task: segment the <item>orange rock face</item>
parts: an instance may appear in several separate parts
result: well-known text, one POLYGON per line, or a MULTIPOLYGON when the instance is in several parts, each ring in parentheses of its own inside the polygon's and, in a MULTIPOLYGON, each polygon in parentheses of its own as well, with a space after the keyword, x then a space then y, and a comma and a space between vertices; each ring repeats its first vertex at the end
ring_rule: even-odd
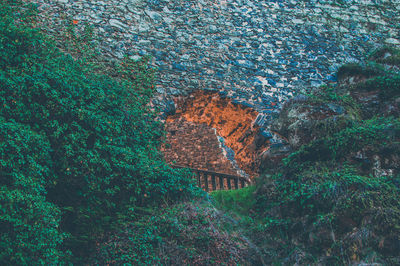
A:
MULTIPOLYGON (((206 156, 201 160, 205 161, 203 169, 207 167, 206 164, 211 165, 216 158, 211 151, 202 154, 200 151, 197 155, 191 155, 184 152, 189 144, 185 140, 185 144, 181 143, 170 143, 175 137, 171 137, 171 125, 175 125, 181 121, 189 122, 200 125, 206 125, 211 128, 215 128, 217 134, 225 139, 225 145, 232 149, 235 153, 235 159, 240 168, 251 176, 256 176, 258 168, 257 161, 258 156, 265 148, 266 144, 262 142, 258 136, 258 128, 253 126, 253 122, 256 118, 258 114, 255 110, 241 105, 232 103, 230 99, 226 98, 222 98, 216 93, 197 91, 185 99, 177 99, 176 102, 178 107, 175 115, 168 117, 166 121, 167 125, 167 142, 170 147, 175 146, 172 153, 168 152, 169 156, 173 156, 177 162, 190 160, 199 161, 198 159, 189 157, 196 156, 206 156), (175 147, 180 145, 185 147, 175 147)), ((198 134, 192 135, 193 145, 198 145, 197 138, 203 138, 198 134)), ((200 147, 205 151, 210 149, 206 147, 200 147)), ((207 141, 200 145, 208 146, 207 141)), ((222 161, 222 158, 216 160, 222 161)), ((209 138, 207 136, 202 137, 209 138)))
POLYGON ((229 160, 224 156, 214 128, 204 124, 200 124, 189 122, 184 119, 176 119, 166 124, 167 137, 167 141, 163 152, 167 162, 176 164, 182 166, 225 173, 228 174, 237 175, 237 172, 229 160))

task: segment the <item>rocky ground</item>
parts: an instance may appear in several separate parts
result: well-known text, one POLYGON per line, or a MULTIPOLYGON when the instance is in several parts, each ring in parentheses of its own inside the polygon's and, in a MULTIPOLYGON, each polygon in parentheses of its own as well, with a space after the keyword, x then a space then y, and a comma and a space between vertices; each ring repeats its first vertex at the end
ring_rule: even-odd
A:
POLYGON ((268 121, 268 116, 285 99, 301 88, 321 85, 335 80, 334 73, 340 64, 358 61, 373 48, 385 44, 400 45, 400 0, 333 1, 329 0, 294 1, 290 0, 273 1, 240 0, 226 1, 204 0, 107 0, 103 1, 83 0, 78 1, 66 0, 28 0, 39 4, 43 26, 54 33, 62 33, 67 26, 81 28, 86 24, 93 26, 103 53, 114 58, 121 58, 126 55, 134 59, 150 54, 153 58, 153 64, 160 70, 157 82, 160 104, 165 103, 164 98, 173 95, 182 94, 199 89, 221 91, 237 101, 253 107, 265 116, 262 121, 268 121))

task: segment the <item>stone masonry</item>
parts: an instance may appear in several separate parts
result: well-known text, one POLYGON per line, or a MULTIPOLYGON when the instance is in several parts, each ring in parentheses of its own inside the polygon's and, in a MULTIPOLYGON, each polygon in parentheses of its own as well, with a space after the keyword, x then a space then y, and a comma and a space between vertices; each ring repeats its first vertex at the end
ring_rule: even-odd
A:
POLYGON ((74 27, 81 28, 86 23, 93 26, 99 41, 98 45, 104 54, 116 59, 128 56, 135 60, 147 55, 153 56, 152 64, 159 70, 157 82, 158 100, 157 104, 164 104, 169 96, 186 94, 194 90, 216 90, 239 102, 252 107, 262 114, 258 121, 261 127, 279 107, 283 101, 302 88, 319 85, 335 81, 334 73, 341 64, 348 62, 356 62, 373 49, 385 44, 400 46, 400 0, 297 0, 118 0, 26 0, 37 3, 41 12, 42 25, 50 31, 60 32, 74 20, 74 27))

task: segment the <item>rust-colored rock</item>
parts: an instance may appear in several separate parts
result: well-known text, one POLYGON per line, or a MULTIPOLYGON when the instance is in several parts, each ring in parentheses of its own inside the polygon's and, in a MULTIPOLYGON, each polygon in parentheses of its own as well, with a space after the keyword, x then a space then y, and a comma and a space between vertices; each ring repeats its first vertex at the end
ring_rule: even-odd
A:
MULTIPOLYGON (((203 166, 198 168, 206 168, 217 163, 212 160, 222 161, 221 156, 222 152, 217 155, 211 153, 215 153, 215 149, 206 148, 209 143, 202 141, 198 141, 198 138, 208 138, 207 135, 212 134, 218 143, 215 133, 207 132, 202 133, 198 132, 190 136, 180 136, 177 140, 170 134, 172 133, 174 125, 182 126, 189 122, 199 125, 206 125, 210 128, 215 128, 218 135, 225 139, 225 144, 235 152, 235 159, 241 169, 251 176, 255 176, 259 167, 256 162, 259 155, 265 148, 265 140, 261 140, 258 133, 259 129, 252 124, 258 114, 256 111, 248 107, 233 103, 229 98, 222 98, 216 93, 198 91, 186 98, 176 99, 177 109, 175 115, 168 117, 166 121, 167 137, 167 143, 180 146, 173 148, 172 152, 170 147, 165 151, 166 157, 172 157, 178 162, 182 162, 191 161, 195 164, 200 161, 203 166), (188 153, 188 149, 193 150, 188 146, 201 145, 200 149, 197 150, 196 154, 188 153), (191 138, 192 142, 191 144, 186 141, 182 141, 187 138, 191 138), (205 156, 205 158, 195 158, 195 157, 205 156), (172 144, 173 140, 178 142, 172 144)), ((217 167, 212 169, 207 168, 211 170, 218 170, 217 167)))
POLYGON ((234 175, 238 175, 231 163, 223 154, 215 130, 211 127, 205 124, 196 124, 192 122, 185 121, 184 119, 177 119, 166 124, 167 137, 166 144, 163 150, 167 163, 173 163, 182 166, 225 173, 234 175))

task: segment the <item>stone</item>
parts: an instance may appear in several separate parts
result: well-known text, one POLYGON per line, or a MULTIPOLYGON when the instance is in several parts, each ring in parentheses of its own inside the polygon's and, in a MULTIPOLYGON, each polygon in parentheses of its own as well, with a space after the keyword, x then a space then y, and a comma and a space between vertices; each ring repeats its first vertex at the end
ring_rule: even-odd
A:
MULTIPOLYGON (((176 115, 167 119, 167 123, 182 120, 193 123, 206 125, 216 129, 216 133, 220 138, 221 146, 225 146, 224 151, 225 155, 231 159, 234 153, 234 159, 239 167, 251 176, 254 176, 257 163, 255 159, 257 155, 265 146, 265 141, 261 143, 257 136, 259 133, 257 128, 253 128, 250 121, 254 120, 258 113, 249 108, 234 103, 230 99, 219 97, 219 93, 210 91, 205 92, 201 91, 197 91, 187 97, 182 101, 179 100, 176 115)), ((236 169, 235 163, 232 162, 235 169, 236 169)), ((204 147, 205 151, 209 148, 204 147)))
POLYGON ((138 43, 139 46, 150 46, 151 45, 151 41, 147 40, 140 40, 138 43))
POLYGON ((109 22, 110 25, 117 28, 122 31, 125 31, 128 27, 127 25, 118 20, 114 19, 110 19, 109 22))
POLYGON ((340 115, 345 113, 345 108, 342 106, 331 103, 327 104, 327 105, 331 111, 335 113, 336 114, 340 115))
POLYGON ((296 24, 304 24, 304 21, 300 19, 293 19, 292 22, 296 24))
POLYGON ((288 142, 277 134, 273 132, 270 132, 271 134, 270 140, 271 144, 268 150, 267 150, 261 154, 261 158, 260 169, 262 171, 270 168, 274 168, 281 164, 282 160, 288 156, 291 152, 292 150, 288 142))
POLYGON ((135 61, 138 61, 142 58, 138 55, 132 55, 134 56, 130 56, 129 58, 135 61))
POLYGON ((211 33, 215 33, 219 30, 218 29, 215 25, 210 25, 209 28, 209 32, 211 33))
POLYGON ((146 10, 145 13, 153 20, 157 22, 161 20, 162 20, 162 15, 159 13, 154 11, 146 10))
POLYGON ((286 102, 281 111, 278 118, 274 120, 271 126, 271 130, 278 133, 281 136, 287 140, 287 141, 293 149, 297 149, 302 145, 307 144, 314 140, 319 136, 324 135, 329 128, 333 128, 338 131, 344 123, 339 123, 344 121, 353 120, 352 116, 348 115, 345 108, 335 103, 322 103, 316 104, 309 100, 308 97, 301 96, 292 99, 286 102))
POLYGON ((165 103, 164 114, 167 116, 174 115, 176 111, 176 109, 175 104, 173 100, 167 100, 165 103))
POLYGON ((400 40, 398 39, 393 38, 389 38, 385 40, 385 43, 395 45, 400 45, 400 40))
POLYGON ((172 68, 176 70, 183 71, 187 70, 185 69, 187 68, 183 65, 179 63, 172 63, 172 68))
POLYGON ((144 33, 150 31, 151 27, 150 23, 143 21, 141 21, 139 25, 138 29, 140 33, 144 33))
POLYGON ((128 10, 133 13, 137 12, 137 9, 143 7, 145 4, 143 0, 127 0, 127 5, 126 5, 128 10))

